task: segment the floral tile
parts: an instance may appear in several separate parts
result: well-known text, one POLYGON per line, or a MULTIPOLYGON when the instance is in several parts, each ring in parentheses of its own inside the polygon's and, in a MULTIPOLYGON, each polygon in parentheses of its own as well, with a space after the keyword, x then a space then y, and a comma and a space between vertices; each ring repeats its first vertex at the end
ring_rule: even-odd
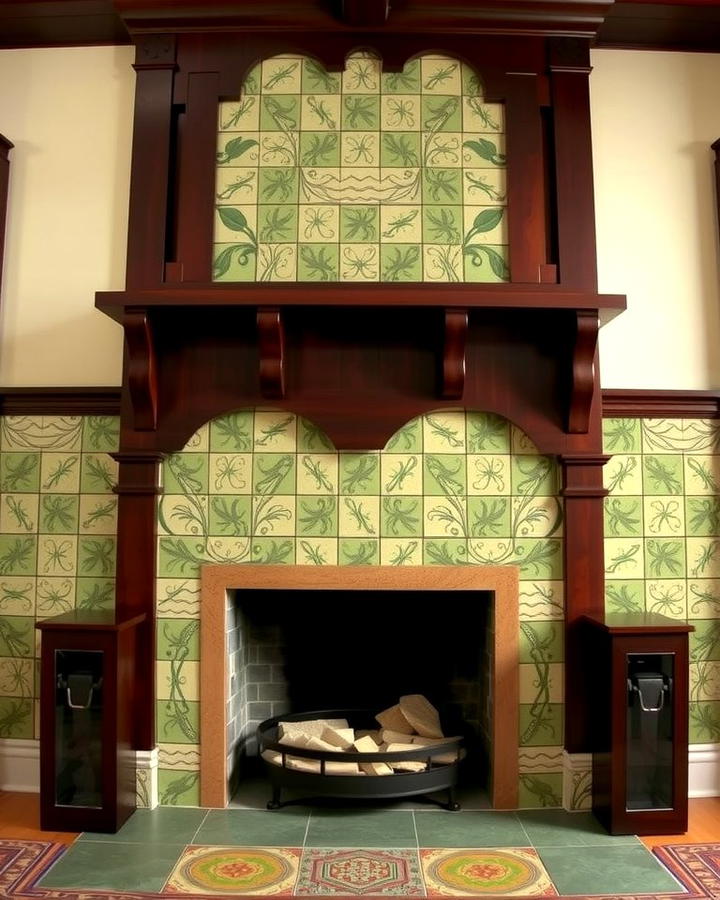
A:
POLYGON ((311 848, 303 852, 295 895, 324 895, 328 894, 426 896, 417 851, 413 849, 378 850, 374 849, 321 849, 311 848))
POLYGON ((533 849, 506 848, 492 849, 428 849, 420 851, 422 866, 428 897, 483 895, 522 896, 559 896, 537 853, 533 849))
POLYGON ((164 889, 164 893, 254 895, 291 894, 296 880, 301 851, 296 848, 197 847, 187 849, 171 873, 164 889))

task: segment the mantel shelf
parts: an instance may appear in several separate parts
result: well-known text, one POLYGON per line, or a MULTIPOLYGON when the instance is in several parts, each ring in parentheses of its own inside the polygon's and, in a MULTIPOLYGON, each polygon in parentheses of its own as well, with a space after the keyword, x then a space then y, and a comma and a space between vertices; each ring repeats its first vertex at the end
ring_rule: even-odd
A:
POLYGON ((596 311, 602 325, 626 309, 626 297, 621 295, 572 291, 548 284, 431 284, 427 283, 369 284, 335 283, 290 284, 276 283, 246 285, 215 283, 194 283, 114 292, 97 292, 96 307, 121 324, 128 308, 169 309, 176 307, 252 307, 263 308, 286 307, 409 307, 527 310, 573 310, 596 311))

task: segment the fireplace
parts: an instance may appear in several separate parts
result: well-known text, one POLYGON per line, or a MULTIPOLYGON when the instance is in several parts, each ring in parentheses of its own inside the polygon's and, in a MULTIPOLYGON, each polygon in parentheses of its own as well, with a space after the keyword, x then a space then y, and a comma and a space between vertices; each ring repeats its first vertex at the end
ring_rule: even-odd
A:
POLYGON ((329 708, 340 705, 384 708, 404 693, 426 691, 451 719, 466 719, 486 750, 468 759, 468 765, 487 765, 490 800, 496 809, 517 806, 518 760, 518 585, 515 567, 380 567, 371 569, 350 567, 238 566, 205 566, 202 571, 201 610, 200 734, 201 805, 225 807, 244 755, 255 753, 254 731, 261 718, 312 708, 329 708), (374 621, 368 611, 392 606, 408 611, 386 616, 386 630, 382 632, 382 614, 376 617, 379 647, 353 666, 353 658, 374 635, 372 624, 356 629, 342 665, 343 652, 336 639, 331 647, 332 626, 320 625, 315 636, 308 624, 335 614, 338 625, 352 623, 352 609, 365 612, 364 622, 374 621), (396 662, 381 666, 405 618, 408 641, 418 644, 426 665, 411 652, 398 651, 396 662), (257 641, 239 651, 238 629, 257 641), (460 633, 453 652, 446 646, 453 633, 460 633), (307 643, 309 664, 303 674, 303 645, 307 643), (433 645, 438 649, 433 664, 426 662, 433 645), (326 648, 325 659, 318 665, 323 644, 326 648), (462 614, 474 602, 476 610, 462 614), (227 645, 230 652, 217 652, 227 645))

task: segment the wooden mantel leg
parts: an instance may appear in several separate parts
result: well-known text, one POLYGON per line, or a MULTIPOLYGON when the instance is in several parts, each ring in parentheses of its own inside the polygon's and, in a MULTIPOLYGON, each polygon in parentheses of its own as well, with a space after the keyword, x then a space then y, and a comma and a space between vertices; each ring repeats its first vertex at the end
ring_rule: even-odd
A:
POLYGON ((569 753, 589 752, 588 724, 592 713, 588 706, 588 693, 585 688, 588 675, 580 641, 576 639, 580 628, 579 620, 582 615, 601 616, 604 609, 604 561, 603 546, 604 530, 603 515, 604 509, 603 500, 607 493, 603 485, 603 466, 610 457, 598 454, 561 455, 565 511, 564 534, 565 593, 565 748, 569 753))
POLYGON ((117 562, 116 591, 116 614, 118 618, 130 617, 141 612, 146 613, 147 618, 138 629, 138 638, 135 681, 137 692, 133 706, 136 711, 136 749, 149 750, 155 748, 155 610, 154 605, 156 570, 156 497, 163 491, 159 485, 160 463, 165 454, 158 451, 121 451, 112 455, 119 463, 118 484, 115 490, 118 496, 117 562))

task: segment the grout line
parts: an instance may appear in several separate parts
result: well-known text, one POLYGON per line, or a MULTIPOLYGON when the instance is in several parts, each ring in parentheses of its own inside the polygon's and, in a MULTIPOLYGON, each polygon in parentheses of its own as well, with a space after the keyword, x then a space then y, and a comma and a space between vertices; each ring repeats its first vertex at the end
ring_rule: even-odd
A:
POLYGON ((302 849, 303 853, 306 848, 307 837, 309 832, 310 822, 312 815, 312 809, 310 809, 308 813, 306 826, 305 831, 303 838, 302 849))
POLYGON ((532 848, 537 850, 537 849, 531 839, 529 834, 517 812, 518 811, 513 811, 513 814, 518 822, 527 840, 527 845, 532 848))
POLYGON ((199 832, 203 826, 210 813, 210 809, 207 809, 203 818, 198 827, 194 833, 192 838, 189 844, 194 844, 196 839, 199 832))
POLYGON ((417 828, 417 823, 415 817, 415 810, 411 810, 412 820, 416 843, 416 849, 418 853, 418 860, 419 858, 419 847, 420 849, 419 838, 417 828))

